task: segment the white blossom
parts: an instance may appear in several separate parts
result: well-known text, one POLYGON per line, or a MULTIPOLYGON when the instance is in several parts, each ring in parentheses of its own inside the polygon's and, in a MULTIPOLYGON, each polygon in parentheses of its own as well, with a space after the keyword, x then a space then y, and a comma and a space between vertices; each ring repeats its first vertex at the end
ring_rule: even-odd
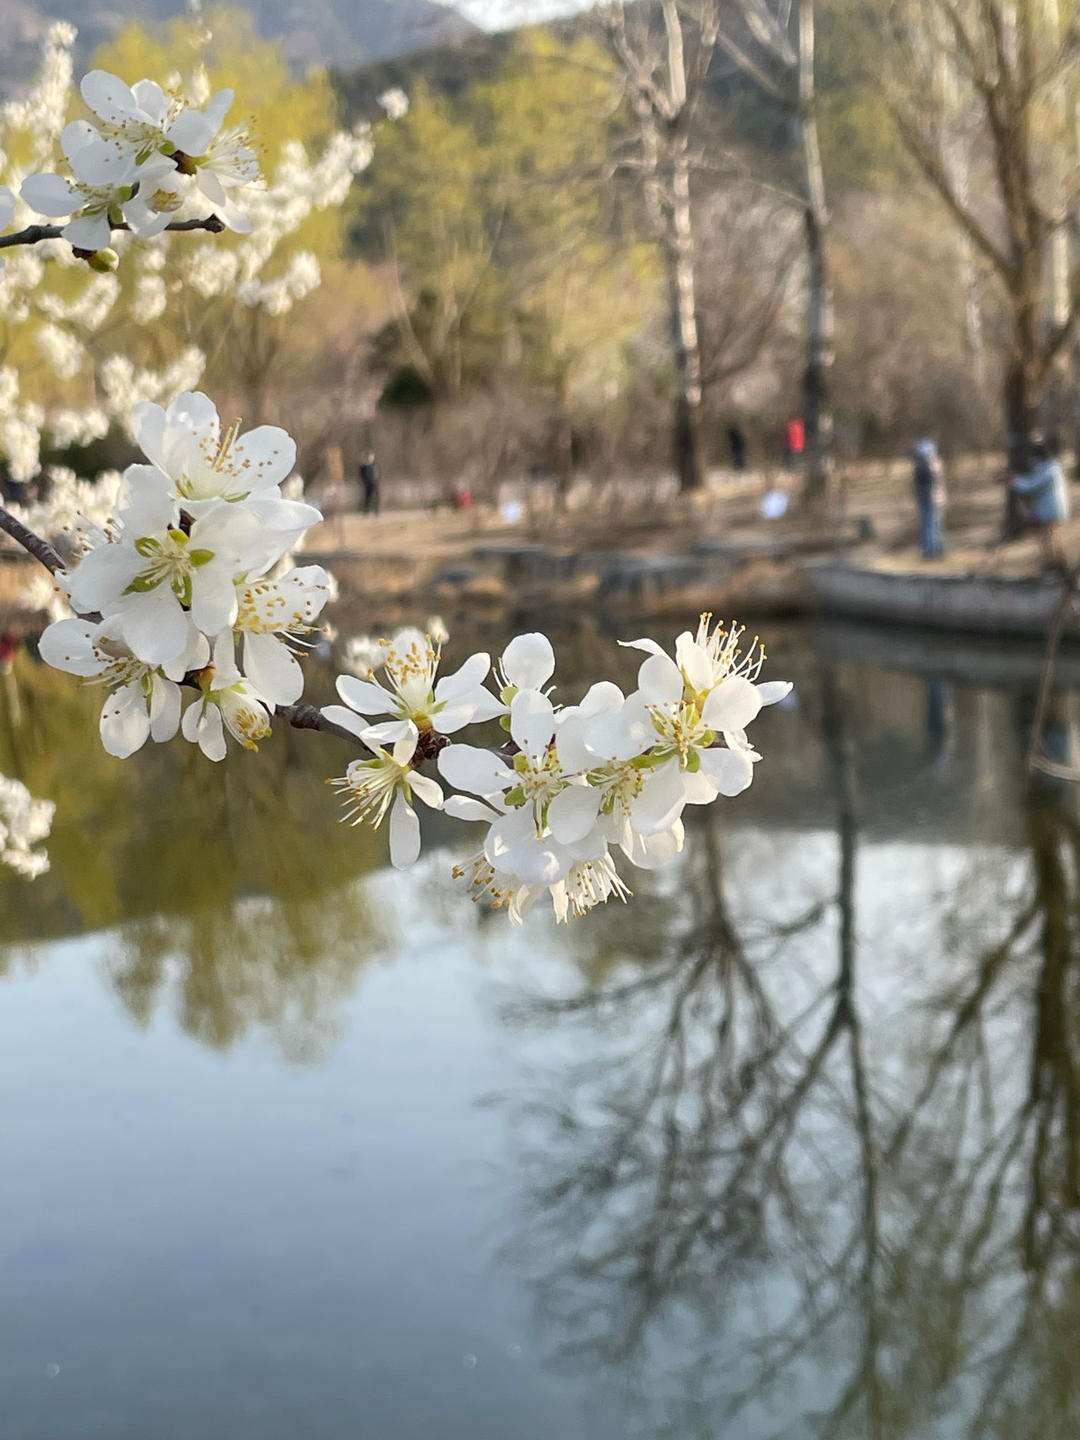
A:
POLYGON ((407 94, 399 87, 392 87, 379 95, 377 102, 389 120, 394 121, 402 118, 409 112, 410 104, 407 94))
POLYGON ((180 724, 181 696, 178 683, 187 671, 207 664, 210 652, 205 638, 192 631, 187 649, 166 668, 149 665, 134 655, 124 642, 116 620, 94 623, 78 618, 59 619, 45 630, 40 641, 40 654, 47 664, 108 688, 100 719, 100 737, 107 753, 124 759, 139 750, 149 737, 159 744, 174 737, 180 724))
POLYGON ((198 678, 203 694, 184 713, 181 725, 183 736, 197 745, 208 759, 219 763, 227 754, 226 731, 247 750, 258 750, 257 742, 271 734, 270 708, 265 699, 237 669, 232 651, 232 638, 227 633, 215 642, 211 665, 200 672, 198 678))
POLYGON ((490 668, 489 656, 481 651, 469 657, 457 671, 436 681, 435 677, 441 656, 440 647, 418 630, 401 631, 388 645, 380 662, 387 684, 348 675, 338 676, 336 689, 346 704, 323 707, 324 716, 363 738, 373 734, 382 742, 394 741, 413 728, 449 736, 469 724, 495 717, 505 708, 482 686, 490 668), (371 730, 369 717, 382 715, 394 717, 371 730))
POLYGON ((27 878, 33 879, 49 869, 49 858, 44 850, 34 848, 50 835, 55 809, 54 802, 35 798, 22 782, 0 775, 0 862, 27 878))
POLYGON ((389 812, 390 850, 392 864, 397 868, 406 868, 414 864, 420 852, 420 825, 412 802, 414 797, 433 808, 441 808, 443 801, 442 789, 432 778, 419 772, 412 764, 419 732, 410 725, 394 742, 391 750, 387 750, 373 735, 364 741, 373 752, 372 758, 352 761, 344 776, 331 781, 348 806, 345 819, 355 824, 365 821, 377 829, 389 812))
POLYGON ((300 644, 312 630, 330 595, 329 575, 322 567, 316 565, 294 569, 277 579, 242 580, 238 585, 238 613, 233 627, 242 644, 242 662, 244 673, 263 697, 277 705, 289 705, 298 700, 303 692, 303 673, 290 645, 300 644))

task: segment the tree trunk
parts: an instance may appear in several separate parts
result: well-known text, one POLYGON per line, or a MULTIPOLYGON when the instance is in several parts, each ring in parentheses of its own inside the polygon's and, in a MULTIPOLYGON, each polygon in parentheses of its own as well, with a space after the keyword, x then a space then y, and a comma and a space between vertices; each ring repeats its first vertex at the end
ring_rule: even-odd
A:
POLYGON ((806 467, 803 502, 824 508, 830 505, 834 497, 833 419, 829 391, 829 377, 834 357, 834 313, 826 250, 828 217, 816 117, 816 96, 814 78, 814 0, 800 0, 798 67, 799 119, 804 168, 805 192, 804 230, 807 252, 806 366, 804 376, 804 418, 806 437, 806 467))
POLYGON ((1035 254, 1011 297, 1013 303, 1012 332, 1004 385, 1004 404, 1007 434, 1007 452, 1009 468, 1015 473, 1025 472, 1031 464, 1030 447, 1033 434, 1040 429, 1043 381, 1041 291, 1041 256, 1035 254))
POLYGON ((701 442, 701 362, 696 307, 693 240, 688 158, 685 138, 678 138, 672 159, 670 231, 665 249, 667 259, 675 384, 673 445, 675 468, 681 492, 697 490, 704 486, 705 473, 701 442))

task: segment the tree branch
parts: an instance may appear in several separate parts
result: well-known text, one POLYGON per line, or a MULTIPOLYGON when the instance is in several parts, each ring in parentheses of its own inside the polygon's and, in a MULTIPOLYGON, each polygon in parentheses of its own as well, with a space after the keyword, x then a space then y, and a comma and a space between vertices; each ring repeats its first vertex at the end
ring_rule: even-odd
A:
POLYGON ((0 506, 0 528, 54 574, 67 568, 65 562, 59 553, 49 542, 32 531, 7 510, 0 506))
MULTIPOLYGON (((33 245, 48 240, 63 238, 63 225, 35 224, 17 232, 0 236, 0 249, 33 245)), ((166 232, 183 232, 204 231, 214 234, 222 233, 227 227, 215 213, 203 218, 169 223, 165 228, 166 232)), ((129 225, 113 226, 114 231, 130 231, 129 225)))
POLYGON ((1008 284, 1013 279, 1014 267, 1009 258, 993 240, 958 195, 945 166, 931 139, 927 138, 916 121, 895 104, 890 104, 890 109, 901 138, 909 152, 955 220, 1008 284))

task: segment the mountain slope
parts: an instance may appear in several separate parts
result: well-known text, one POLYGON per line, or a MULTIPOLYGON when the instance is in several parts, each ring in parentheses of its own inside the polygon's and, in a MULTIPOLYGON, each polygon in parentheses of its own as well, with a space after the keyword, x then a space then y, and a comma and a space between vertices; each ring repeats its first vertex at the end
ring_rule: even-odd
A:
MULTIPOLYGON (((280 41, 290 62, 302 71, 315 64, 349 68, 437 45, 452 44, 476 33, 476 27, 450 7, 431 0, 249 0, 246 5, 262 35, 280 41)), ((70 20, 80 30, 80 58, 84 60, 94 47, 131 19, 162 20, 184 12, 183 0, 0 0, 0 93, 11 93, 22 87, 34 72, 43 36, 51 19, 70 20)))

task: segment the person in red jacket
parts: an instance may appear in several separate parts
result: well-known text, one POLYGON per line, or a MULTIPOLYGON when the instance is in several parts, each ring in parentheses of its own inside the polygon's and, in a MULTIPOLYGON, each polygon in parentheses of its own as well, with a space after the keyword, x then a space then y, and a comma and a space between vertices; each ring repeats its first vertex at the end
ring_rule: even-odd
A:
POLYGON ((805 429, 803 420, 796 415, 788 419, 785 429, 785 446, 786 462, 789 467, 794 467, 801 458, 805 447, 805 429))

